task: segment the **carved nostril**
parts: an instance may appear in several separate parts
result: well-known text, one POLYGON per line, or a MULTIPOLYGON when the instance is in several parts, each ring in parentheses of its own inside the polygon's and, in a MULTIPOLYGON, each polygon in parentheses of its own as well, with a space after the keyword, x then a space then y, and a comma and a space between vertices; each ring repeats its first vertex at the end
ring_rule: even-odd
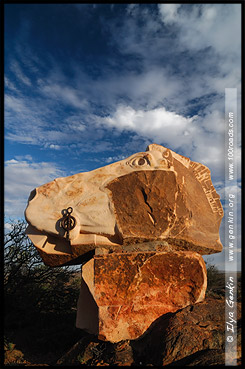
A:
POLYGON ((29 196, 28 201, 29 203, 32 199, 33 200, 37 193, 36 189, 35 189, 33 190, 32 190, 29 196))

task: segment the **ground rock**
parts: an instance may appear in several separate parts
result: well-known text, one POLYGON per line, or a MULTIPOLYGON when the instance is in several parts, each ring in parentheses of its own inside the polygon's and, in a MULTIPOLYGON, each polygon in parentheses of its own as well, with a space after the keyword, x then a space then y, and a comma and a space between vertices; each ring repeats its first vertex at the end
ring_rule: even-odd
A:
POLYGON ((134 364, 133 353, 132 348, 129 341, 125 340, 118 343, 113 344, 109 342, 105 342, 100 340, 94 335, 87 334, 78 342, 65 354, 57 361, 56 366, 76 366, 80 365, 87 366, 130 366, 134 364))
POLYGON ((175 361, 169 365, 172 366, 178 366, 182 367, 195 366, 212 366, 214 365, 220 367, 224 367, 225 359, 225 353, 224 349, 211 349, 213 350, 205 349, 207 350, 198 351, 195 353, 180 360, 175 361))
MULTIPOLYGON (((167 314, 159 318, 145 336, 138 340, 135 340, 132 344, 136 357, 143 362, 149 362, 149 357, 151 363, 157 365, 194 365, 193 363, 201 362, 205 363, 218 361, 218 364, 224 365, 225 355, 224 357, 225 345, 225 299, 220 299, 206 298, 203 302, 187 307, 176 312, 167 314)), ((241 333, 240 329, 241 307, 238 302, 238 337, 237 358, 241 358, 241 333)))

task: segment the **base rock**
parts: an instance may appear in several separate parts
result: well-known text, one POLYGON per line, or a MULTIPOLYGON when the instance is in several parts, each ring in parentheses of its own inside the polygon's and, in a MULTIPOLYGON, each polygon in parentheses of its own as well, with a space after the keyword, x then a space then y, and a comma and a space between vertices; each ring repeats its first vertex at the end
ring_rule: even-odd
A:
MULTIPOLYGON (((204 301, 181 309, 174 313, 169 313, 160 317, 140 339, 130 340, 123 340, 117 343, 106 342, 98 339, 95 335, 87 334, 77 343, 72 347, 70 351, 59 360, 56 365, 69 366, 69 365, 100 366, 163 366, 167 365, 176 366, 204 366, 209 365, 224 366, 225 360, 225 302, 224 298, 220 299, 208 298, 204 301)), ((241 303, 237 303, 237 310, 238 330, 237 343, 237 365, 241 364, 241 303)))

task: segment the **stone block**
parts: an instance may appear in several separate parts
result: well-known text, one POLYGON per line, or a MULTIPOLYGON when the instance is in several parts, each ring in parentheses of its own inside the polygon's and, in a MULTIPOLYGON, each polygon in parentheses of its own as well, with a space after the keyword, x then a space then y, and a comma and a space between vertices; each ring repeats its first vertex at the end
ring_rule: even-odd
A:
POLYGON ((117 342, 127 339, 135 339, 144 334, 154 321, 164 314, 176 311, 184 307, 204 300, 207 283, 206 268, 202 258, 198 253, 187 251, 167 252, 158 253, 154 252, 134 253, 116 253, 100 255, 95 255, 93 259, 82 267, 82 279, 86 284, 81 291, 78 307, 77 327, 84 329, 91 333, 98 334, 99 338, 112 342, 117 342), (94 308, 85 308, 86 304, 91 306, 92 300, 94 308), (87 288, 87 295, 83 292, 87 288), (91 329, 92 326, 97 328, 95 330, 91 329))

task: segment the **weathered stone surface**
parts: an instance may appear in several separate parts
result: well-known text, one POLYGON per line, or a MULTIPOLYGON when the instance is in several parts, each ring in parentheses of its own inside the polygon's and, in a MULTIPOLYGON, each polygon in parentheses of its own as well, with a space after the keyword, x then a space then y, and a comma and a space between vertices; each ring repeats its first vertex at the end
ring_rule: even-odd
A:
POLYGON ((113 342, 117 342, 127 339, 134 339, 140 337, 150 326, 160 316, 169 312, 173 312, 183 307, 200 301, 204 300, 207 283, 205 263, 200 255, 194 252, 179 252, 155 253, 151 252, 139 253, 116 253, 104 255, 97 255, 84 266, 82 276, 87 285, 81 287, 76 324, 78 328, 87 329, 90 333, 99 334, 100 338, 113 342), (95 330, 91 329, 91 322, 94 322, 95 330), (92 295, 87 295, 88 289, 92 295))
POLYGON ((30 225, 27 230, 28 235, 38 249, 46 264, 55 266, 74 261, 98 247, 104 247, 113 252, 138 251, 165 251, 184 250, 195 251, 201 254, 208 254, 222 251, 222 247, 219 236, 219 226, 224 213, 219 198, 212 184, 209 169, 205 166, 175 153, 171 150, 159 145, 153 144, 148 147, 146 152, 135 154, 126 159, 92 171, 58 179, 37 188, 31 193, 25 215, 27 220, 30 225), (68 207, 72 207, 76 225, 69 233, 69 238, 61 225, 64 212, 68 207))
POLYGON ((134 364, 133 352, 130 343, 128 340, 113 344, 109 342, 101 341, 95 336, 88 334, 81 339, 66 353, 57 361, 56 365, 61 366, 77 366, 81 365, 88 366, 130 366, 134 364))
MULTIPOLYGON (((159 318, 147 333, 147 334, 140 339, 133 342, 132 345, 135 353, 135 357, 143 362, 151 363, 157 365, 168 365, 174 363, 177 365, 203 365, 208 362, 213 365, 213 363, 224 365, 225 357, 225 299, 206 298, 203 302, 187 307, 176 312, 167 314, 159 318)), ((241 331, 239 327, 238 333, 237 350, 237 358, 241 358, 241 331)), ((238 302, 238 322, 241 318, 241 304, 238 302)))
POLYGON ((224 310, 225 306, 224 301, 216 301, 216 304, 211 307, 208 299, 201 304, 195 305, 182 310, 176 314, 170 320, 164 336, 165 347, 163 351, 163 365, 167 365, 174 361, 179 360, 196 352, 207 349, 224 349, 221 344, 224 344, 224 310), (190 341, 190 333, 192 338, 190 341))

